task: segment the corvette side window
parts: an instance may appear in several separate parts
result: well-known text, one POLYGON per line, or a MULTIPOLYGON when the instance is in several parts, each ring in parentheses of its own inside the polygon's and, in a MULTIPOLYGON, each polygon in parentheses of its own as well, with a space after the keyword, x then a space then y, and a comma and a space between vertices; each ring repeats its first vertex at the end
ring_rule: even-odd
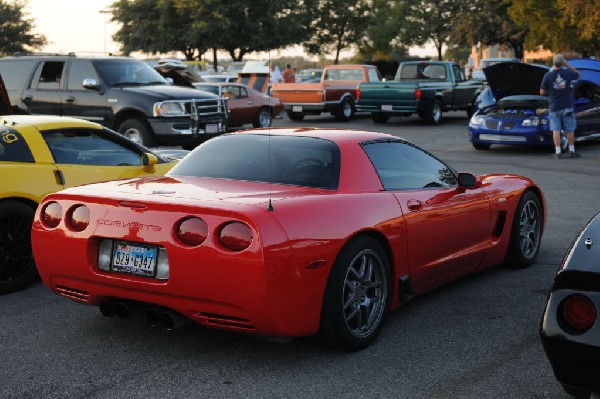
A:
POLYGON ((98 131, 90 129, 56 129, 58 130, 45 131, 41 133, 51 151, 56 163, 61 164, 93 165, 100 166, 136 166, 142 164, 141 155, 102 135, 102 131, 98 131))
POLYGON ((364 148, 375 168, 386 190, 399 190, 444 187, 456 185, 455 173, 450 168, 430 154, 408 143, 400 141, 367 143, 364 148))
POLYGON ((4 126, 0 126, 0 162, 4 161, 11 162, 26 162, 31 163, 35 162, 32 154, 24 138, 15 130, 4 126))

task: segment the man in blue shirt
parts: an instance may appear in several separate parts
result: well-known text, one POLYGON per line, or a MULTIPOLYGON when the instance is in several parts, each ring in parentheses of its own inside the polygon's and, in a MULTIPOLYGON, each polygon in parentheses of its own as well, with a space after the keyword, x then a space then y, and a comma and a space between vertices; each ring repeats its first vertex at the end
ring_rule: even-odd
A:
POLYGON ((562 158, 560 142, 560 134, 561 128, 564 128, 567 136, 569 147, 569 158, 576 158, 581 155, 575 152, 574 141, 574 131, 576 128, 576 122, 574 112, 574 102, 572 92, 572 81, 579 78, 580 73, 565 60, 562 54, 557 54, 553 59, 553 68, 545 74, 540 87, 540 94, 549 97, 550 110, 549 117, 550 130, 553 130, 553 140, 555 147, 555 152, 554 157, 558 159, 562 158))

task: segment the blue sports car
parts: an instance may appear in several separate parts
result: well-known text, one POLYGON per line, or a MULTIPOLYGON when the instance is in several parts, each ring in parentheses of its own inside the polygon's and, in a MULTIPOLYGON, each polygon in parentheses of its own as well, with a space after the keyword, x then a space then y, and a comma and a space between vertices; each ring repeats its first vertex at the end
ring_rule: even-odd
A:
MULTIPOLYGON (((478 109, 469 122, 469 139, 477 150, 488 150, 492 144, 539 145, 553 146, 553 142, 548 120, 548 98, 539 94, 539 88, 544 75, 549 69, 545 66, 511 62, 504 62, 483 69, 489 85, 478 98, 476 102, 478 109)), ((588 59, 575 59, 568 62, 581 72, 581 78, 574 83, 573 94, 575 98, 575 108, 577 123, 575 134, 576 142, 600 138, 600 61, 588 59)), ((561 138, 561 146, 565 151, 568 145, 564 134, 561 138)))

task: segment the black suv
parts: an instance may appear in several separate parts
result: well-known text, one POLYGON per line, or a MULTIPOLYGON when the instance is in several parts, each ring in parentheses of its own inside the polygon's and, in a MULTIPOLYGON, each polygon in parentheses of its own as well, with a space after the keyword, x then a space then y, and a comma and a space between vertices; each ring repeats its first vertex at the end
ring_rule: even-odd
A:
POLYGON ((126 57, 80 57, 73 55, 17 55, 0 59, 0 74, 4 81, 14 112, 19 113, 71 116, 100 123, 121 133, 133 140, 149 147, 159 144, 181 145, 190 148, 207 139, 226 131, 227 112, 226 101, 213 94, 190 88, 172 86, 156 71, 144 62, 126 57))

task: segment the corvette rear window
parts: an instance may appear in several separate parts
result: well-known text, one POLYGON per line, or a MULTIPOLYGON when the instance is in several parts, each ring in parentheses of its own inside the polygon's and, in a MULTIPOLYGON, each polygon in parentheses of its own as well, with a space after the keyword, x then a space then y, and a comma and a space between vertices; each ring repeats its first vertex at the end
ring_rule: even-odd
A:
POLYGON ((331 141, 309 137, 232 134, 211 139, 197 148, 172 169, 167 175, 172 176, 183 176, 216 178, 284 184, 331 189, 336 189, 338 185, 340 166, 340 152, 338 146, 331 141))
POLYGON ((0 161, 19 162, 26 162, 31 163, 35 162, 32 154, 25 140, 20 133, 13 129, 4 126, 0 126, 0 161))

